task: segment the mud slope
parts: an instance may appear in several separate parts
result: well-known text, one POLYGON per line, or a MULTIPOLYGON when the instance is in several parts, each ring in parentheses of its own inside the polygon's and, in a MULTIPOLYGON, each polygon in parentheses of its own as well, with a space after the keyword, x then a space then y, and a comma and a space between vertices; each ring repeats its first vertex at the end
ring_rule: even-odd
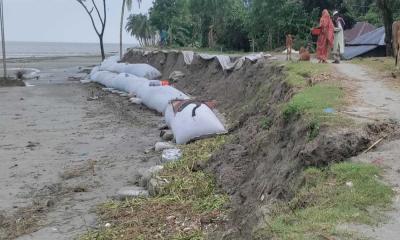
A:
POLYGON ((201 99, 214 99, 218 101, 218 108, 228 120, 233 139, 230 143, 225 145, 222 150, 213 156, 207 170, 215 174, 218 185, 232 197, 232 214, 227 229, 223 229, 217 239, 251 239, 252 232, 264 215, 269 213, 261 209, 268 209, 268 204, 278 199, 283 200, 290 199, 295 189, 301 184, 298 180, 299 174, 304 167, 311 166, 322 166, 332 162, 337 162, 356 155, 370 144, 381 132, 388 131, 389 125, 368 125, 363 130, 347 129, 341 129, 329 130, 325 127, 321 127, 319 136, 313 140, 309 139, 310 124, 303 120, 300 116, 296 116, 291 119, 283 119, 280 106, 291 98, 293 90, 285 81, 283 66, 267 60, 261 60, 256 63, 246 62, 240 70, 229 72, 223 72, 217 61, 206 61, 195 56, 193 63, 189 66, 185 66, 182 54, 178 53, 149 53, 145 56, 139 52, 131 51, 126 54, 124 61, 131 63, 148 63, 158 68, 163 74, 163 78, 167 78, 172 71, 180 70, 186 75, 176 83, 176 87, 185 92, 201 99))

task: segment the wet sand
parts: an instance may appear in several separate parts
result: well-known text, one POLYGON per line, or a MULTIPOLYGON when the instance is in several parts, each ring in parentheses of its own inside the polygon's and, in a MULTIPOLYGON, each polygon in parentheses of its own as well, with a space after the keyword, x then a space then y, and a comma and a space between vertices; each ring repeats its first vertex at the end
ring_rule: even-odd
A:
MULTIPOLYGON (((162 118, 151 111, 138 106, 131 105, 126 98, 114 95, 104 94, 98 86, 90 84, 86 85, 67 80, 68 75, 76 74, 80 67, 95 64, 96 58, 69 58, 47 59, 25 63, 24 67, 40 68, 42 74, 49 74, 39 80, 33 80, 35 87, 10 87, 0 88, 0 154, 1 158, 0 179, 0 213, 3 217, 18 213, 19 209, 35 204, 46 206, 40 216, 40 226, 38 230, 17 239, 72 239, 89 228, 96 226, 96 215, 92 212, 95 206, 113 197, 120 188, 133 185, 136 174, 158 163, 160 158, 158 154, 152 153, 146 154, 145 150, 153 146, 159 138, 157 126, 162 118), (91 95, 101 96, 99 100, 87 101, 91 95)), ((0 240, 10 236, 2 236, 2 230, 0 226, 0 240)), ((21 62, 13 63, 18 66, 21 62)))

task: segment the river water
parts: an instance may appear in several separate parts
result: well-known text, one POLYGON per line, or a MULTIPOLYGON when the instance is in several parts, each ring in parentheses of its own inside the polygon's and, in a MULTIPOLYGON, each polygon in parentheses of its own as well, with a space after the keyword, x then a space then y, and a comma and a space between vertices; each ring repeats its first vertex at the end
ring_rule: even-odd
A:
MULTIPOLYGON (((99 44, 95 43, 75 43, 53 42, 15 42, 11 41, 6 43, 6 58, 15 58, 38 57, 43 57, 66 56, 83 56, 100 55, 100 51, 99 44)), ((119 53, 119 44, 111 43, 106 43, 104 46, 107 55, 119 53)), ((124 49, 137 46, 132 44, 130 45, 124 45, 124 49)), ((2 51, 0 47, 0 59, 2 59, 2 51)))

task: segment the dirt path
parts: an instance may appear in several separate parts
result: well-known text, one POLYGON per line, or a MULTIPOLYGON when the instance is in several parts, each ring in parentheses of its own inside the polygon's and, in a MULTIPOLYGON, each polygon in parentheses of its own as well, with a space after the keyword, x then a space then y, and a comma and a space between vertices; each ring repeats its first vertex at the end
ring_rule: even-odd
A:
MULTIPOLYGON (((354 92, 354 96, 357 100, 355 104, 351 106, 349 112, 358 119, 379 120, 386 120, 390 119, 397 122, 400 122, 400 91, 393 90, 386 84, 385 84, 380 76, 361 66, 348 63, 335 65, 336 70, 341 74, 349 81, 354 81, 356 92, 354 92)), ((377 226, 353 225, 344 227, 345 229, 358 232, 362 235, 371 239, 386 240, 394 240, 399 239, 400 233, 400 163, 399 159, 400 153, 400 140, 398 140, 398 133, 393 133, 396 135, 383 140, 382 143, 370 152, 362 154, 352 159, 352 161, 368 163, 378 165, 384 169, 383 177, 385 181, 392 185, 396 194, 395 196, 392 210, 387 212, 387 220, 383 223, 377 226)))
POLYGON ((156 164, 160 156, 143 153, 159 139, 157 128, 160 118, 152 112, 129 104, 127 100, 119 96, 107 95, 96 101, 87 101, 87 97, 93 93, 103 94, 97 87, 75 84, 51 84, 22 88, 0 88, 0 154, 1 158, 0 179, 0 213, 8 216, 27 206, 36 205, 45 206, 39 211, 42 215, 40 230, 18 239, 71 239, 96 223, 95 214, 91 211, 93 207, 115 195, 116 191, 122 187, 132 185, 136 173, 156 164))
POLYGON ((389 88, 378 75, 372 74, 361 66, 349 63, 345 63, 341 64, 335 65, 336 70, 347 78, 347 80, 353 81, 356 86, 357 92, 354 94, 359 101, 349 109, 349 113, 355 116, 359 116, 360 118, 379 119, 388 119, 388 118, 399 121, 400 119, 400 92, 389 88))

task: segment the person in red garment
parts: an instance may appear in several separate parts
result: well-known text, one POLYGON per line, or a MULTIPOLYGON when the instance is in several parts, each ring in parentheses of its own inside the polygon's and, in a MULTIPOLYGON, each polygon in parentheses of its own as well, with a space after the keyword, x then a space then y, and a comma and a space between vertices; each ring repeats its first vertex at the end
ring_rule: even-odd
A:
POLYGON ((322 13, 322 16, 320 20, 320 27, 321 31, 318 38, 317 45, 317 57, 319 61, 319 63, 327 63, 327 61, 330 49, 332 49, 334 44, 334 25, 330 16, 329 12, 325 9, 322 13))

